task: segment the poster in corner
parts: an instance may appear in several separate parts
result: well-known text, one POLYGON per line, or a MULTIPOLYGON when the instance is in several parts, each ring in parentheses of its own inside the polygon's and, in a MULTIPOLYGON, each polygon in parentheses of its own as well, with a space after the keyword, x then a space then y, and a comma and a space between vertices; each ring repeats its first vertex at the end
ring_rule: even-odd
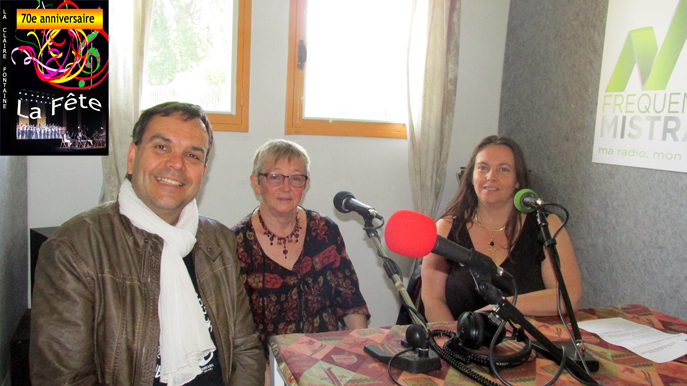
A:
POLYGON ((592 162, 597 163, 687 173, 687 74, 684 70, 687 66, 687 0, 609 0, 596 116, 592 162))
POLYGON ((50 155, 108 155, 108 122, 109 114, 108 79, 109 67, 108 0, 0 0, 0 16, 2 36, 2 53, 0 65, 2 72, 2 104, 0 108, 0 156, 50 155))

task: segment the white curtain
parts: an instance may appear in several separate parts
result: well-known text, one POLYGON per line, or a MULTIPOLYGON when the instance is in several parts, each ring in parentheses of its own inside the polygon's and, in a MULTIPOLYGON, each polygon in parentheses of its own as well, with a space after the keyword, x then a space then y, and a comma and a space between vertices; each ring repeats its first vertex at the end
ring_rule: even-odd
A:
POLYGON ((153 0, 117 0, 110 8, 109 14, 110 36, 109 57, 110 63, 109 80, 110 112, 107 133, 109 144, 109 156, 102 158, 103 180, 100 198, 101 203, 116 199, 120 184, 126 173, 126 157, 133 127, 138 118, 145 53, 150 28, 153 0))
MULTIPOLYGON (((458 63, 460 0, 415 0, 409 48, 408 92, 409 122, 408 126, 409 144, 409 166, 412 197, 414 210, 436 218, 445 181, 446 165, 449 152, 454 117, 458 63)), ((415 260, 410 275, 421 261, 415 260)))

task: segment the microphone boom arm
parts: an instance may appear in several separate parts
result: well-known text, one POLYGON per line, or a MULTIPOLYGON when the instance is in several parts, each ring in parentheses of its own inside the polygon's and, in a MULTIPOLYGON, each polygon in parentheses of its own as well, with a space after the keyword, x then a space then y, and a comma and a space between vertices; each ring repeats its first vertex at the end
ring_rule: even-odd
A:
MULTIPOLYGON (((472 275, 477 287, 477 291, 489 302, 495 306, 493 311, 500 317, 505 320, 509 320, 519 325, 527 332, 548 351, 558 365, 564 364, 566 368, 573 376, 586 382, 592 385, 599 385, 583 368, 574 361, 564 361, 564 352, 542 333, 531 323, 525 317, 517 308, 504 297, 501 291, 493 285, 477 275, 472 275)), ((470 270, 471 275, 474 273, 470 270)))
POLYGON ((418 324, 426 328, 427 328, 426 322, 421 317, 408 293, 406 288, 401 279, 402 275, 397 263, 388 257, 381 242, 377 229, 379 227, 374 227, 372 223, 373 217, 364 217, 365 221, 364 230, 366 231, 367 235, 373 242, 377 251, 377 255, 382 258, 385 271, 393 283, 400 295, 404 305, 410 309, 410 315, 414 324, 418 324))
POLYGON ((556 241, 551 235, 548 225, 548 220, 545 212, 541 206, 537 208, 537 220, 539 224, 541 235, 543 238, 545 246, 549 254, 560 290, 560 295, 563 299, 573 332, 574 337, 577 344, 582 343, 582 339, 576 318, 574 309, 573 309, 564 279, 562 274, 559 255, 556 248, 556 241))

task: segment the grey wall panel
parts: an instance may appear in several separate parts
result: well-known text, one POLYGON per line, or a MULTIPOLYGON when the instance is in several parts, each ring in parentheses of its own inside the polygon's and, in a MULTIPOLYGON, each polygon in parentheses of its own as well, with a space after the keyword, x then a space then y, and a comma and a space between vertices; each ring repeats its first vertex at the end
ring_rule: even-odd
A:
POLYGON ((28 306, 28 227, 27 214, 27 166, 26 157, 5 156, 0 158, 0 379, 4 379, 9 369, 9 345, 11 337, 28 306))
POLYGON ((503 79, 499 133, 513 138, 523 147, 532 173, 534 188, 544 200, 562 204, 570 211, 571 217, 568 227, 581 268, 584 288, 583 307, 638 303, 687 320, 687 236, 687 194, 687 174, 592 163, 593 135, 608 2, 595 0, 511 0, 503 79))

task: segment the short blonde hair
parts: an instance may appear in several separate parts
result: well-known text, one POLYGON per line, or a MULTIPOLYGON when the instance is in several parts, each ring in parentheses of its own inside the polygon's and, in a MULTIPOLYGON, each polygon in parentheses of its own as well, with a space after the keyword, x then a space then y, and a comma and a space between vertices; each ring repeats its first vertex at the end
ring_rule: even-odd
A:
POLYGON ((257 177, 259 173, 263 173, 266 167, 271 167, 275 165, 280 161, 284 159, 291 161, 295 159, 300 160, 305 168, 305 175, 310 176, 310 159, 305 149, 297 143, 282 139, 275 139, 267 142, 260 147, 255 153, 254 157, 252 174, 257 177))

